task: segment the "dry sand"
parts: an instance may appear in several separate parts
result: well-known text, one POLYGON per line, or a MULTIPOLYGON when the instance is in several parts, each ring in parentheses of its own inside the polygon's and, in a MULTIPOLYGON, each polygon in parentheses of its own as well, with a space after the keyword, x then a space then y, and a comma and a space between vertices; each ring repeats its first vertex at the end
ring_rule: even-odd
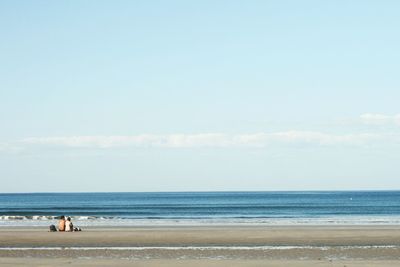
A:
POLYGON ((86 229, 82 232, 66 233, 59 232, 51 233, 42 228, 29 229, 23 228, 0 228, 0 266, 108 266, 112 265, 117 266, 297 266, 400 266, 400 226, 317 226, 313 227, 287 226, 236 226, 209 227, 145 227, 117 228, 96 228, 86 229), (254 246, 262 247, 254 250, 254 246))

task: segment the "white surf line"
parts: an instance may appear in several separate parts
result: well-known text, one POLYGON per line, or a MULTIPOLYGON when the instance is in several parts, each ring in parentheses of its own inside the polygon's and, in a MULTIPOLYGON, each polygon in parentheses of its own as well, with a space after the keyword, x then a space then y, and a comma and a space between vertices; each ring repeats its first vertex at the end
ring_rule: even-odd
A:
POLYGON ((0 247, 0 251, 18 251, 41 250, 85 250, 89 251, 98 250, 125 250, 132 251, 155 250, 200 250, 204 251, 211 250, 292 250, 296 249, 321 250, 338 249, 342 250, 359 249, 400 249, 400 246, 392 245, 370 245, 368 246, 157 246, 135 247, 0 247))

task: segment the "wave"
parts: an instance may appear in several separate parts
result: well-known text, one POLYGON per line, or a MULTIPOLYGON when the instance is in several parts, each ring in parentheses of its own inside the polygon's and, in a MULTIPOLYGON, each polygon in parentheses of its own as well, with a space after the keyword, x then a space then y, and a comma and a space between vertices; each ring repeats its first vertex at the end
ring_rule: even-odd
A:
MULTIPOLYGON (((150 217, 124 217, 102 216, 70 216, 73 222, 81 227, 92 226, 163 226, 186 225, 190 226, 205 225, 296 225, 400 225, 400 216, 340 216, 318 217, 227 217, 150 217)), ((59 216, 47 215, 0 215, 0 227, 5 226, 46 226, 57 223, 59 216)))
MULTIPOLYGON (((11 221, 30 220, 48 221, 51 220, 57 220, 61 217, 60 216, 42 215, 24 215, 26 216, 20 215, 4 215, 0 216, 0 221, 11 221)), ((86 216, 71 216, 70 215, 71 219, 80 220, 86 220, 105 219, 110 219, 114 217, 106 217, 86 216)))

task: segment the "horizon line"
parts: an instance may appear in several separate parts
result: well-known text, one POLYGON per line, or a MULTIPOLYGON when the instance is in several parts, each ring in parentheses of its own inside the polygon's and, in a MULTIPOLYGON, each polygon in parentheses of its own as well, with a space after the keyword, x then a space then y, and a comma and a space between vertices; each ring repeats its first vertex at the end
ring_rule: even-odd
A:
POLYGON ((55 191, 33 192, 0 192, 0 196, 2 194, 90 194, 113 193, 264 193, 283 192, 281 193, 288 192, 393 192, 400 191, 400 189, 343 189, 339 190, 319 189, 312 189, 310 190, 212 190, 208 191, 200 190, 178 191, 77 191, 73 192, 69 191, 61 191, 59 192, 55 191))

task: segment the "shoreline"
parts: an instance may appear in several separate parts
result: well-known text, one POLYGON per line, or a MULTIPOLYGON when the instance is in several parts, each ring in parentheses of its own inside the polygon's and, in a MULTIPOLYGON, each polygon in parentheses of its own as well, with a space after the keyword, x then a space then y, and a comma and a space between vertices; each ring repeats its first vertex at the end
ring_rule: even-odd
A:
POLYGON ((121 227, 84 227, 82 232, 49 232, 47 228, 42 227, 28 228, 0 227, 0 247, 7 247, 14 246, 19 247, 30 246, 34 247, 63 246, 143 246, 176 245, 186 246, 193 245, 244 245, 248 246, 267 245, 312 245, 316 246, 361 245, 400 245, 400 226, 394 226, 195 226, 177 226, 121 227))
POLYGON ((393 266, 394 261, 400 265, 400 226, 275 226, 269 226, 203 226, 197 227, 189 226, 161 227, 157 226, 141 227, 96 227, 84 228, 82 232, 49 232, 44 228, 0 228, 0 266, 12 265, 29 266, 51 266, 55 265, 86 266, 97 263, 93 266, 198 266, 262 266, 268 261, 268 266, 284 266, 303 267, 312 265, 317 266, 393 266))

